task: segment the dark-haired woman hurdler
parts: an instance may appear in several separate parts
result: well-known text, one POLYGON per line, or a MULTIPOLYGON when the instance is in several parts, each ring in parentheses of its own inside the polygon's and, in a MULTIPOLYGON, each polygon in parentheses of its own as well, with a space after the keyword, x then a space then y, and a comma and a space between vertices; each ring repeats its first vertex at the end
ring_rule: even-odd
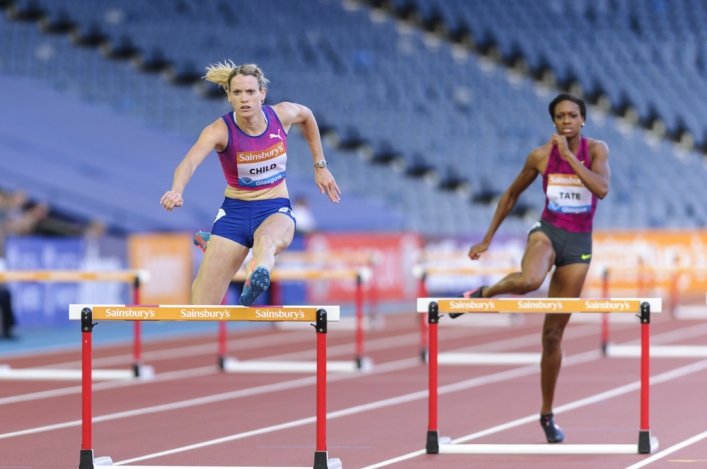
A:
POLYGON ((247 279, 239 300, 242 305, 250 306, 269 286, 275 256, 288 247, 293 239, 295 223, 285 182, 287 156, 287 132, 293 124, 299 124, 312 152, 315 182, 322 194, 326 193, 332 202, 340 202, 340 191, 326 164, 317 123, 310 109, 299 104, 284 102, 271 106, 264 105, 268 81, 258 67, 252 64, 237 66, 231 62, 208 67, 205 79, 224 87, 233 110, 205 128, 197 141, 176 169, 171 190, 167 191, 159 201, 167 211, 182 206, 184 189, 196 169, 213 149, 217 151, 227 182, 224 202, 216 216, 206 251, 192 289, 191 304, 220 304, 231 280, 243 263, 250 249, 253 248, 253 257, 246 267, 247 279))
MULTIPOLYGON (((554 124, 555 131, 547 144, 533 150, 528 157, 522 170, 501 198, 487 233, 481 242, 471 247, 468 254, 472 260, 478 259, 488 248, 496 231, 515 205, 518 198, 540 174, 543 179, 543 188, 546 195, 545 207, 540 220, 531 227, 520 271, 506 276, 494 285, 481 287, 465 293, 464 297, 487 298, 505 294, 526 294, 539 288, 553 265, 555 269, 550 282, 548 296, 560 298, 580 297, 592 254, 592 227, 597 199, 603 199, 609 191, 610 171, 608 161, 609 151, 605 142, 583 137, 581 132, 586 116, 586 106, 582 100, 568 94, 560 94, 549 104, 549 112, 554 124)), ((562 361, 561 339, 571 314, 549 313, 545 317, 542 334, 541 380, 542 398, 540 422, 549 444, 564 441, 564 432, 555 424, 552 408, 556 384, 562 361)), ((460 314, 449 314, 454 318, 460 314)))

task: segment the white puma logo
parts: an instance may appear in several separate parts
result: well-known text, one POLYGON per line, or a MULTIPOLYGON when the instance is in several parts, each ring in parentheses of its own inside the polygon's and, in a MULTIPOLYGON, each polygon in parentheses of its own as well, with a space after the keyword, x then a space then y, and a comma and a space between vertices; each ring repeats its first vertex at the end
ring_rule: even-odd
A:
POLYGON ((282 137, 280 135, 280 130, 282 129, 278 129, 278 133, 276 134, 270 134, 270 138, 277 138, 281 140, 282 142, 282 137))

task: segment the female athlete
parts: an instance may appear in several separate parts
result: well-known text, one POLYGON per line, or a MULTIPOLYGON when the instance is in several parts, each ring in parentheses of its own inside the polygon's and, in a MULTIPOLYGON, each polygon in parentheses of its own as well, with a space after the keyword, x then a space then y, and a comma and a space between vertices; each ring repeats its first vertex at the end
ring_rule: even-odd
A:
MULTIPOLYGON (((468 254, 473 261, 487 250, 496 231, 513 208, 519 197, 540 174, 543 179, 543 188, 546 196, 545 207, 540 220, 533 225, 528 234, 527 246, 521 264, 521 271, 510 274, 495 284, 464 293, 465 297, 489 298, 505 294, 521 295, 539 289, 551 268, 556 266, 549 285, 548 296, 563 298, 580 297, 592 254, 592 225, 597 199, 603 199, 609 191, 610 171, 608 161, 609 149, 603 141, 586 138, 580 134, 586 118, 586 106, 582 100, 566 93, 557 96, 549 105, 549 111, 556 131, 547 143, 531 152, 522 170, 501 198, 487 233, 481 242, 471 247, 468 254)), ((549 443, 564 441, 564 432, 555 424, 552 410, 555 388, 562 361, 561 339, 571 314, 549 314, 545 316, 542 335, 541 382, 542 398, 541 423, 549 443)))
POLYGON ((284 102, 271 106, 264 105, 268 81, 256 64, 237 65, 231 62, 208 67, 205 79, 224 87, 233 110, 205 128, 197 141, 176 169, 171 190, 167 191, 159 201, 167 211, 182 206, 185 187, 196 169, 213 149, 217 151, 226 179, 225 199, 216 216, 207 249, 192 288, 191 304, 220 304, 231 280, 241 266, 252 247, 253 257, 246 267, 246 281, 239 302, 248 307, 269 287, 275 256, 288 247, 293 239, 295 225, 285 181, 287 156, 287 132, 293 124, 299 124, 312 153, 315 181, 321 192, 326 194, 332 202, 340 202, 340 191, 326 164, 317 123, 310 109, 299 104, 284 102))

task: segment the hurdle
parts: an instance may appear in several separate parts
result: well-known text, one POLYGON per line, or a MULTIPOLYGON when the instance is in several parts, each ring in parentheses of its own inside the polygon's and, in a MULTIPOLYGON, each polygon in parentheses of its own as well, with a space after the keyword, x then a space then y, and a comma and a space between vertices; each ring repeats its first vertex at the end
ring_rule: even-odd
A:
MULTIPOLYGON (((502 275, 517 271, 517 269, 502 267, 470 267, 440 266, 428 266, 420 263, 413 268, 413 276, 418 279, 418 298, 424 298, 428 296, 427 281, 429 277, 437 275, 476 276, 489 275, 502 275)), ((439 354, 439 364, 460 365, 485 364, 496 364, 503 363, 508 364, 529 363, 540 362, 539 354, 487 354, 456 353, 452 354, 439 354)), ((466 321, 460 317, 459 324, 474 326, 484 325, 489 326, 510 326, 514 324, 513 318, 507 314, 503 316, 489 313, 485 314, 483 321, 466 321)), ((423 313, 419 318, 420 342, 420 358, 423 363, 428 363, 428 336, 427 319, 423 313)))
MULTIPOLYGON (((601 336, 601 348, 605 356, 617 358, 641 358, 641 346, 630 344, 614 344, 609 339, 609 332, 608 315, 604 314, 602 319, 601 336)), ((693 345, 651 345, 649 355, 653 358, 702 358, 707 357, 707 346, 693 345)), ((678 318, 678 289, 677 285, 679 274, 686 272, 691 272, 696 269, 675 268, 664 269, 669 274, 667 281, 669 290, 668 294, 670 310, 674 317, 678 318)), ((635 268, 621 269, 620 272, 636 272, 637 276, 636 283, 639 295, 648 291, 650 287, 658 283, 653 277, 659 270, 641 265, 635 268)), ((609 297, 610 279, 612 269, 604 268, 602 278, 602 297, 609 297)))
MULTIPOLYGON (((82 440, 80 454, 79 469, 93 469, 100 466, 112 465, 112 459, 108 456, 95 458, 92 439, 92 335, 95 321, 119 321, 123 320, 144 321, 221 321, 264 322, 293 321, 315 323, 317 360, 316 381, 316 440, 314 460, 313 469, 342 469, 341 459, 328 457, 326 438, 326 417, 327 323, 339 321, 340 311, 339 306, 291 306, 259 307, 183 305, 162 305, 152 306, 130 305, 93 305, 71 304, 69 308, 69 319, 80 321, 82 340, 82 440)), ((167 469, 167 466, 143 466, 155 469, 167 469)), ((229 468, 220 466, 219 469, 238 469, 238 467, 229 468)))
MULTIPOLYGON (((300 268, 296 269, 278 269, 273 271, 270 278, 274 281, 303 280, 307 281, 326 280, 355 280, 356 284, 355 303, 355 356, 353 361, 329 361, 326 368, 331 372, 340 372, 369 371, 373 366, 373 361, 364 355, 364 341, 363 284, 371 278, 373 272, 367 266, 356 269, 333 269, 321 270, 300 268)), ((219 322, 219 350, 218 365, 220 369, 226 372, 241 373, 267 372, 308 373, 316 372, 317 368, 316 362, 306 361, 278 361, 252 360, 242 361, 227 356, 226 343, 226 322, 219 322)), ((244 271, 239 271, 232 281, 241 283, 247 279, 244 271)))
POLYGON ((429 344, 429 378, 428 425, 425 448, 428 454, 643 454, 650 454, 658 448, 658 439, 651 435, 649 421, 650 324, 650 312, 659 313, 662 309, 662 298, 640 299, 631 298, 621 299, 577 299, 555 298, 488 299, 440 298, 417 298, 417 312, 428 314, 429 344), (515 444, 451 444, 449 437, 440 437, 437 423, 438 407, 438 322, 443 313, 509 312, 516 313, 602 313, 608 311, 615 313, 640 314, 641 331, 640 422, 638 444, 515 444))
MULTIPOLYGON (((132 285, 132 300, 135 305, 140 303, 141 285, 149 280, 149 273, 144 270, 90 271, 68 270, 39 270, 35 271, 25 270, 0 271, 0 283, 20 282, 69 283, 92 282, 112 282, 127 283, 132 285)), ((93 379, 97 381, 134 378, 149 379, 154 376, 154 369, 142 363, 141 327, 139 322, 135 321, 133 328, 133 361, 131 370, 111 370, 105 369, 93 370, 93 379)), ((6 365, 0 365, 0 380, 81 380, 81 370, 42 368, 14 369, 6 365)))

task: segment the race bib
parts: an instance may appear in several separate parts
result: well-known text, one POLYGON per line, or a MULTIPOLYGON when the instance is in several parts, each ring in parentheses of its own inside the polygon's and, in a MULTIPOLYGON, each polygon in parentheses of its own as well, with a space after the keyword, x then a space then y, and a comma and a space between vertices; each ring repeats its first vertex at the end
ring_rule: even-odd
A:
POLYGON ((549 174, 547 186, 548 209, 553 212, 564 213, 585 213, 590 212, 592 201, 592 193, 584 186, 579 177, 573 174, 549 174))

